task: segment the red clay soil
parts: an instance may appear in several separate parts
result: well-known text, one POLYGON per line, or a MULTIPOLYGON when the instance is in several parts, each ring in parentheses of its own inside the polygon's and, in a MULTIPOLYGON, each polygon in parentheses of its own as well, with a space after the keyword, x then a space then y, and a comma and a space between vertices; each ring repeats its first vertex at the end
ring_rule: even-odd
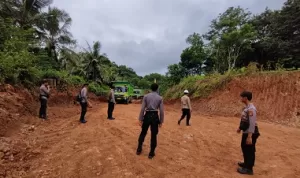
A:
MULTIPOLYGON (((5 132, 11 132, 11 130, 15 130, 21 123, 28 122, 28 118, 32 118, 32 116, 38 116, 39 104, 39 95, 37 91, 29 92, 28 90, 21 88, 15 88, 10 85, 0 85, 0 136, 4 136, 8 133, 5 132)), ((67 92, 60 92, 54 89, 51 89, 51 94, 48 103, 49 106, 60 106, 62 107, 75 105, 74 100, 78 92, 76 89, 71 89, 67 92)), ((99 102, 101 101, 105 101, 105 97, 98 97, 91 93, 89 93, 89 98, 93 101, 99 102)), ((55 111, 54 113, 49 113, 51 118, 53 114, 56 115, 55 111)))
MULTIPOLYGON (((29 124, 23 124, 20 130, 6 137, 1 137, 0 153, 2 158, 0 164, 0 177, 50 177, 141 177, 162 177, 171 178, 175 177, 232 178, 245 177, 236 173, 237 163, 242 157, 240 147, 240 135, 235 132, 239 121, 235 118, 227 117, 211 117, 194 114, 191 121, 192 127, 186 127, 183 122, 182 126, 177 126, 177 120, 180 115, 179 108, 172 108, 166 105, 166 121, 159 132, 156 156, 153 160, 149 160, 147 156, 149 149, 149 133, 146 139, 143 154, 139 156, 135 155, 138 136, 140 129, 137 122, 137 118, 140 108, 140 104, 116 105, 114 116, 116 120, 112 121, 106 120, 106 103, 94 103, 94 107, 88 111, 86 118, 88 122, 84 125, 78 123, 79 115, 79 107, 50 107, 48 112, 52 114, 49 120, 43 122, 36 118, 36 121, 29 124)), ((298 129, 269 123, 258 122, 262 135, 257 142, 257 157, 254 177, 273 177, 294 178, 300 176, 300 134, 298 129)))
MULTIPOLYGON (((286 73, 258 74, 253 76, 235 78, 222 90, 216 92, 206 99, 193 99, 192 102, 194 111, 200 114, 236 117, 240 116, 242 105, 239 95, 243 90, 247 90, 253 93, 253 102, 257 108, 258 116, 259 120, 291 126, 300 128, 300 72, 288 72, 286 73)), ((178 101, 168 101, 167 103, 178 107, 179 103, 178 101)))
POLYGON ((298 128, 288 127, 284 125, 295 125, 294 115, 296 115, 299 104, 299 90, 297 90, 299 74, 293 73, 288 75, 268 76, 260 76, 248 78, 238 78, 230 82, 227 89, 215 93, 208 99, 197 102, 193 101, 194 112, 192 114, 191 127, 186 127, 183 122, 181 126, 177 126, 177 121, 180 116, 180 107, 177 102, 171 104, 166 102, 165 110, 165 123, 159 132, 156 156, 153 160, 148 160, 150 130, 145 141, 144 152, 139 156, 135 155, 138 137, 140 130, 137 121, 140 108, 140 103, 116 105, 114 115, 117 120, 111 121, 106 119, 107 104, 93 97, 93 108, 89 108, 86 118, 88 122, 84 125, 79 123, 80 107, 72 103, 74 92, 70 95, 62 94, 52 94, 49 103, 49 121, 42 121, 36 117, 26 113, 33 110, 37 114, 38 106, 32 97, 33 105, 24 107, 18 103, 26 104, 26 92, 8 90, 0 93, 0 126, 2 135, 0 137, 0 177, 52 177, 68 177, 72 178, 81 177, 135 177, 180 178, 184 177, 219 178, 234 178, 245 177, 236 173, 237 163, 242 158, 240 146, 240 135, 235 132, 240 120, 236 117, 240 112, 239 93, 244 89, 248 89, 254 92, 254 102, 258 108, 259 116, 258 124, 262 135, 257 141, 256 164, 254 169, 255 177, 293 178, 300 177, 300 133, 298 128), (19 123, 7 128, 5 123, 19 123), (285 117, 287 121, 283 122, 285 117))

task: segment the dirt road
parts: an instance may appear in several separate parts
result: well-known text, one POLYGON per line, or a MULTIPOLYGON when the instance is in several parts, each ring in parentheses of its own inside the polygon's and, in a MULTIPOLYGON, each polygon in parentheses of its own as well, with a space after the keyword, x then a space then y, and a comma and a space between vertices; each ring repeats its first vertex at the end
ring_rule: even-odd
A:
MULTIPOLYGON (((226 178, 245 177, 236 173, 237 163, 242 157, 240 147, 240 136, 235 132, 239 121, 235 118, 202 116, 197 113, 193 113, 191 121, 192 127, 186 127, 183 122, 182 126, 177 126, 177 120, 180 114, 179 110, 166 106, 166 114, 165 123, 159 132, 156 156, 152 161, 147 158, 150 143, 148 134, 145 142, 143 154, 139 156, 135 155, 137 140, 140 130, 137 120, 138 113, 140 108, 140 104, 116 105, 114 115, 117 119, 112 121, 106 119, 106 106, 103 102, 87 112, 87 124, 83 125, 78 123, 79 113, 79 107, 63 108, 49 108, 50 120, 44 122, 38 121, 34 131, 23 138, 30 143, 36 154, 28 164, 28 169, 23 177, 70 177, 74 178, 79 177, 85 178, 100 177, 145 177, 170 178, 199 177, 226 178), (71 117, 61 117, 60 113, 65 116, 74 115, 71 117)), ((293 128, 259 122, 261 134, 257 144, 257 157, 254 177, 295 178, 300 176, 300 130, 293 128)))

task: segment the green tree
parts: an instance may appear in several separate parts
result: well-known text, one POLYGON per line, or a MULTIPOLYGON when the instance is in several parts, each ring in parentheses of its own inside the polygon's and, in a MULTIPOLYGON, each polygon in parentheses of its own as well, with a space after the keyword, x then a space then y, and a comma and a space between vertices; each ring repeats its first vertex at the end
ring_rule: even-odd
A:
POLYGON ((221 62, 221 66, 218 67, 220 71, 218 72, 223 72, 223 68, 225 68, 229 71, 236 67, 237 61, 242 54, 249 50, 253 50, 251 44, 255 41, 256 37, 256 32, 253 27, 249 22, 250 17, 251 13, 247 12, 243 9, 239 7, 235 8, 230 6, 224 13, 220 14, 217 18, 213 20, 211 26, 211 30, 205 35, 206 39, 211 41, 210 45, 213 49, 211 54, 216 55, 216 56, 210 58, 219 60, 216 62, 221 62), (220 56, 223 56, 223 59, 220 59, 220 56))
POLYGON ((132 78, 134 78, 138 76, 135 71, 131 68, 124 65, 120 65, 118 68, 118 76, 119 76, 121 80, 128 80, 132 78))
POLYGON ((32 34, 34 33, 34 29, 29 29, 25 30, 17 27, 13 25, 13 20, 7 20, 1 23, 4 27, 6 36, 5 35, 4 46, 0 53, 0 71, 1 75, 0 79, 4 80, 5 82, 14 84, 18 82, 25 84, 27 84, 31 82, 35 82, 37 77, 36 62, 37 56, 29 52, 30 47, 36 43, 36 39, 33 38, 32 34))
POLYGON ((0 16, 4 18, 12 18, 15 25, 17 25, 25 29, 31 28, 33 25, 37 25, 41 23, 41 16, 42 14, 40 13, 41 9, 50 5, 53 1, 54 0, 2 0, 0 3, 0 16))
POLYGON ((102 62, 104 60, 106 61, 107 59, 106 54, 102 54, 101 51, 101 45, 99 41, 96 42, 95 41, 92 48, 87 42, 88 48, 87 50, 86 48, 84 53, 82 53, 83 60, 85 67, 84 66, 86 77, 88 80, 92 80, 96 82, 104 82, 103 73, 104 73, 102 67, 103 67, 102 62))
POLYGON ((45 44, 48 52, 49 56, 53 57, 56 62, 59 63, 58 53, 63 49, 61 48, 65 48, 70 45, 75 45, 76 41, 72 39, 72 35, 69 31, 69 30, 72 20, 68 13, 63 10, 54 7, 54 8, 49 7, 47 12, 42 14, 43 22, 42 26, 41 24, 40 26, 42 31, 42 36, 41 34, 43 44, 45 44))
POLYGON ((280 61, 288 67, 296 67, 296 68, 300 67, 300 29, 300 0, 287 0, 279 13, 275 14, 276 19, 272 24, 271 33, 270 38, 273 39, 273 45, 278 47, 278 54, 280 61))
POLYGON ((150 73, 152 74, 145 75, 143 78, 149 82, 152 83, 154 82, 155 79, 157 83, 161 83, 164 82, 165 78, 165 76, 158 73, 150 73))
POLYGON ((168 80, 170 84, 178 84, 181 80, 182 78, 186 77, 185 73, 185 68, 179 64, 173 64, 168 66, 168 71, 166 75, 167 76, 167 80, 168 80))
POLYGON ((206 55, 204 47, 204 43, 202 38, 200 34, 196 33, 191 34, 186 40, 187 43, 192 45, 184 50, 183 51, 181 55, 181 60, 180 64, 186 69, 186 72, 190 75, 197 74, 201 74, 202 72, 202 66, 204 62, 206 59, 206 55))

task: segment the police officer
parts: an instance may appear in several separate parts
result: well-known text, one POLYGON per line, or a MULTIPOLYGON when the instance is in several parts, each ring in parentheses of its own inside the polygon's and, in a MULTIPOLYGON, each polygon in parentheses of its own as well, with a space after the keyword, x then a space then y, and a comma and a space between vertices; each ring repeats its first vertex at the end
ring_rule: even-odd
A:
POLYGON ((108 115, 107 119, 112 120, 116 119, 113 117, 113 115, 114 107, 116 103, 114 93, 115 88, 112 84, 108 99, 108 108, 107 113, 108 115))
POLYGON ((164 111, 163 100, 161 96, 157 93, 158 87, 159 86, 155 83, 150 86, 152 87, 151 88, 152 92, 144 96, 140 113, 139 118, 140 125, 142 128, 138 141, 138 146, 136 154, 139 155, 141 154, 142 150, 143 143, 149 127, 150 125, 151 131, 151 146, 150 152, 148 156, 149 159, 152 159, 155 155, 155 149, 157 145, 157 136, 159 127, 161 127, 164 121, 164 111), (158 112, 158 108, 160 112, 160 116, 159 118, 158 112))
POLYGON ((80 92, 81 99, 80 100, 81 109, 80 122, 84 124, 84 123, 88 122, 85 119, 85 115, 87 111, 87 107, 92 107, 91 103, 88 100, 87 94, 88 92, 88 85, 87 83, 83 85, 80 92))
POLYGON ((187 117, 186 120, 186 125, 189 126, 190 126, 190 123, 189 123, 191 115, 192 110, 191 105, 190 98, 188 96, 189 93, 188 90, 184 90, 184 96, 181 97, 181 103, 182 111, 182 115, 178 122, 178 125, 180 125, 181 121, 186 117, 187 117))
POLYGON ((39 96, 40 104, 39 117, 42 119, 47 119, 47 102, 49 97, 50 89, 49 84, 48 86, 48 82, 45 78, 42 82, 42 85, 40 87, 40 98, 39 96))
POLYGON ((241 145, 242 150, 244 159, 244 162, 240 162, 238 163, 239 167, 237 171, 242 174, 246 174, 253 175, 253 169, 255 161, 256 143, 258 137, 260 136, 256 121, 257 120, 256 111, 257 113, 255 106, 251 103, 252 97, 252 93, 248 91, 245 91, 240 94, 241 98, 241 101, 247 106, 243 109, 239 128, 237 129, 237 133, 239 133, 243 130, 241 145))

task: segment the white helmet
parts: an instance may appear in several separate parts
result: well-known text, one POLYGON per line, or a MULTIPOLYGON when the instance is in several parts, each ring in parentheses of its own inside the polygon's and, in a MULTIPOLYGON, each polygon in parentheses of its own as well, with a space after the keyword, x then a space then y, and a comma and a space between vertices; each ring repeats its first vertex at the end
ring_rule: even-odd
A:
POLYGON ((188 90, 184 90, 184 94, 188 94, 190 92, 188 90))

